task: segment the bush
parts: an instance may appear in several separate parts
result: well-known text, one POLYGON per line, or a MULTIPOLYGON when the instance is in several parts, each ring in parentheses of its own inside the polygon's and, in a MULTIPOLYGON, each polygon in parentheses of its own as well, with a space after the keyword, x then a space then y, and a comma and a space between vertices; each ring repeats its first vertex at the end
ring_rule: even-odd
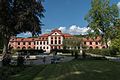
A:
POLYGON ((115 49, 109 48, 111 49, 90 49, 86 50, 86 53, 96 54, 97 55, 110 56, 115 56, 116 54, 116 53, 115 49))

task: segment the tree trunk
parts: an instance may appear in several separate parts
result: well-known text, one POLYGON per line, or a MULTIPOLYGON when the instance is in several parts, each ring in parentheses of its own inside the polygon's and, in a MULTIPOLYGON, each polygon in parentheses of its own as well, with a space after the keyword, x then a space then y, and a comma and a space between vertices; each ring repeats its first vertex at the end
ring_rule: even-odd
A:
POLYGON ((3 41, 3 45, 4 43, 3 48, 3 57, 6 53, 7 55, 8 49, 9 38, 4 38, 3 41))

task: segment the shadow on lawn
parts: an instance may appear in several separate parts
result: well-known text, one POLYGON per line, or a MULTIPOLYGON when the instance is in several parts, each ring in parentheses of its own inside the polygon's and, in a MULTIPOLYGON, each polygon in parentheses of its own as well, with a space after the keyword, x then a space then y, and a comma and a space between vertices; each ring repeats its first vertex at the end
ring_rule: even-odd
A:
POLYGON ((33 79, 34 80, 94 80, 92 79, 97 80, 118 80, 120 79, 119 75, 120 73, 120 69, 119 71, 120 64, 117 63, 117 66, 116 63, 112 62, 109 62, 105 60, 99 60, 95 61, 95 60, 90 61, 86 60, 84 61, 80 61, 80 63, 77 59, 77 61, 73 61, 68 64, 69 63, 63 64, 59 64, 53 66, 58 68, 53 69, 55 68, 52 68, 51 70, 46 69, 44 70, 33 79), (48 70, 48 72, 46 71, 48 70))

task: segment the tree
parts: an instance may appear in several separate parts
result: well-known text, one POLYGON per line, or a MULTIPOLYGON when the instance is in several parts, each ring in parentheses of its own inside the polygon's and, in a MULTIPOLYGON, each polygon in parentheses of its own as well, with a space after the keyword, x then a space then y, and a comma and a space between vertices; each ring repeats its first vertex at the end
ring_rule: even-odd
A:
POLYGON ((3 47, 3 41, 1 37, 0 38, 0 51, 3 47))
MULTIPOLYGON (((114 37, 111 42, 111 46, 115 51, 116 49, 116 53, 117 51, 120 52, 120 19, 116 19, 115 23, 115 27, 114 31, 115 31, 114 37)), ((115 53, 115 52, 114 51, 114 53, 115 53)))
POLYGON ((11 37, 11 36, 15 36, 20 33, 22 32, 26 32, 28 31, 32 33, 33 35, 37 34, 41 32, 41 24, 42 26, 41 18, 44 17, 43 12, 45 11, 43 6, 42 4, 43 0, 0 0, 0 33, 1 37, 3 40, 4 46, 3 50, 3 54, 6 54, 8 49, 8 44, 11 37))
POLYGON ((71 37, 73 38, 64 39, 63 42, 64 49, 69 50, 71 51, 72 55, 74 54, 75 55, 75 59, 79 58, 78 57, 78 53, 80 50, 82 46, 81 47, 82 42, 81 44, 81 38, 75 37, 71 37))
POLYGON ((91 8, 88 13, 85 17, 85 21, 86 19, 88 23, 88 27, 90 27, 90 31, 89 31, 90 33, 92 30, 92 35, 97 36, 101 36, 103 41, 104 43, 105 41, 105 43, 108 48, 108 43, 107 45, 108 40, 110 40, 113 35, 112 32, 114 27, 114 23, 118 17, 119 15, 118 6, 117 8, 116 4, 112 4, 114 5, 110 6, 110 0, 92 0, 91 4, 91 8))

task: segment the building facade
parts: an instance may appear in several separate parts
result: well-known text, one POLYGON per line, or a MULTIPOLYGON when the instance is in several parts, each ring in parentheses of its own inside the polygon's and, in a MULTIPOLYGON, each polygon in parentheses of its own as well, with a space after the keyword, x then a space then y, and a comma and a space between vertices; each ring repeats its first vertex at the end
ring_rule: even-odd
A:
MULTIPOLYGON (((73 36, 69 34, 65 34, 60 31, 61 30, 56 29, 54 30, 53 30, 48 34, 43 34, 36 38, 17 38, 15 37, 11 38, 9 44, 12 48, 13 49, 22 49, 20 50, 25 49, 34 49, 38 50, 42 49, 47 53, 51 53, 49 52, 53 49, 63 49, 63 43, 64 39, 69 39, 73 38, 73 36)), ((92 49, 99 48, 106 48, 106 47, 105 45, 101 45, 101 38, 99 37, 95 38, 97 39, 87 38, 83 38, 82 40, 83 44, 89 47, 90 48, 94 48, 92 49)))
POLYGON ((9 43, 10 46, 14 49, 34 49, 38 50, 42 49, 47 53, 51 53, 49 52, 53 49, 63 49, 63 41, 64 39, 73 37, 73 36, 69 34, 65 34, 60 31, 61 30, 56 29, 54 30, 52 30, 51 33, 47 34, 40 35, 39 37, 35 38, 15 38, 17 37, 11 38, 11 39, 9 43))

